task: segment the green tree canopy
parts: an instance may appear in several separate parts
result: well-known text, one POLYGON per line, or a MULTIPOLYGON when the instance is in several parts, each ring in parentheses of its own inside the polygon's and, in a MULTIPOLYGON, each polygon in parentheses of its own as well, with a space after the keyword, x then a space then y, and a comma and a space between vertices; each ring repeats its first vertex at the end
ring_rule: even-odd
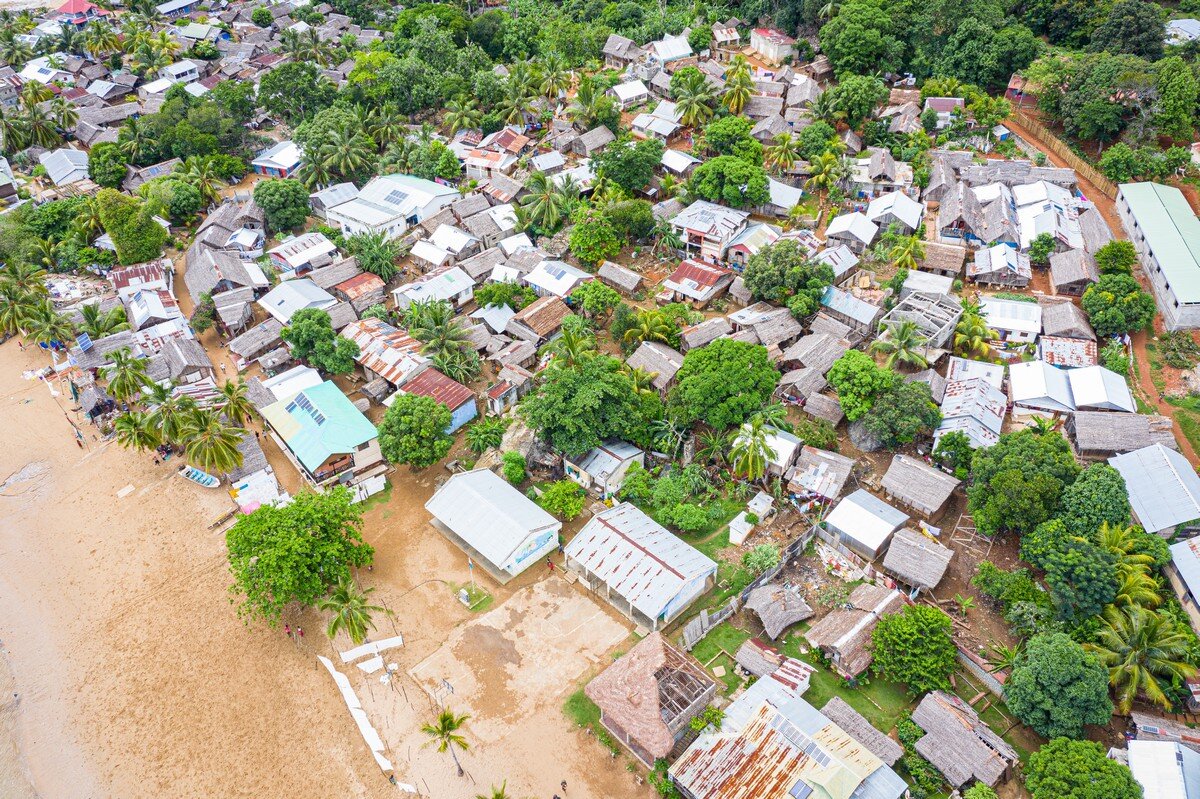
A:
POLYGON ((1085 724, 1105 724, 1112 715, 1113 707, 1109 697, 1107 671, 1082 646, 1063 633, 1045 633, 1033 636, 1020 654, 1005 687, 1005 699, 1010 710, 1024 723, 1044 737, 1082 737, 1085 724))
POLYGON ((1120 335, 1145 328, 1151 321, 1157 309, 1153 296, 1142 290, 1136 279, 1129 275, 1119 274, 1103 275, 1085 291, 1081 304, 1098 336, 1104 337, 1120 335))
POLYGON ((919 435, 929 435, 941 421, 941 413, 938 407, 932 400, 929 384, 919 381, 907 381, 893 380, 891 385, 878 394, 871 408, 862 418, 866 429, 886 447, 894 449, 914 441, 919 435))
POLYGON ((996 445, 976 450, 972 463, 972 483, 968 490, 968 507, 974 515, 977 528, 992 536, 1004 530, 1031 530, 1055 512, 1064 489, 1074 481, 1080 469, 1065 439, 1056 433, 1043 434, 1027 429, 1013 433, 1003 434, 996 445))
POLYGON ((362 567, 371 563, 375 551, 361 537, 361 511, 346 488, 337 487, 322 493, 305 491, 296 495, 290 504, 282 506, 265 505, 249 514, 240 516, 225 535, 234 584, 230 591, 241 598, 238 613, 246 617, 263 619, 274 626, 287 605, 294 602, 304 606, 314 605, 330 587, 351 577, 351 567, 362 567))
POLYGON ((719 156, 703 163, 693 173, 690 184, 692 191, 706 199, 739 208, 757 206, 766 203, 770 197, 768 179, 762 167, 745 161, 735 156, 719 156))
POLYGON ((1158 4, 1141 0, 1119 0, 1105 15, 1104 20, 1091 36, 1093 49, 1106 51, 1116 54, 1131 54, 1153 61, 1161 58, 1164 47, 1164 12, 1158 4))
POLYGON ((1124 480, 1120 473, 1106 463, 1096 463, 1087 467, 1063 493, 1058 514, 1073 535, 1088 538, 1094 537, 1101 524, 1124 525, 1130 523, 1131 509, 1124 480))
POLYGON ((924 605, 906 606, 902 612, 884 616, 877 624, 872 634, 874 672, 888 680, 905 683, 914 695, 937 689, 950 690, 949 678, 957 667, 957 650, 951 637, 952 619, 939 609, 924 605))
POLYGON ((686 424, 702 421, 714 429, 724 430, 742 423, 770 400, 780 376, 764 347, 730 339, 718 339, 706 347, 689 350, 677 375, 677 383, 670 396, 670 406, 675 418, 686 424))
POLYGON ((90 151, 88 163, 89 175, 94 182, 103 187, 119 189, 126 176, 126 169, 129 162, 127 155, 116 142, 102 142, 95 145, 90 151))
POLYGON ((100 190, 97 196, 101 224, 113 240, 119 262, 124 265, 148 262, 160 257, 168 238, 168 232, 153 219, 152 209, 145 202, 121 193, 113 189, 106 188, 100 190))
POLYGON ((1127 766, 1108 758, 1102 745, 1092 741, 1078 741, 1063 737, 1054 739, 1030 756, 1026 770, 1026 786, 1031 794, 1031 799, 1142 799, 1143 791, 1127 766))
POLYGON ((627 140, 621 140, 613 143, 592 157, 592 166, 596 175, 620 187, 632 195, 646 187, 650 182, 659 163, 665 148, 662 142, 654 138, 648 138, 631 145, 627 140))
POLYGON ((575 367, 550 370, 544 383, 522 401, 520 410, 531 426, 557 449, 569 455, 579 455, 612 438, 626 439, 640 437, 644 425, 641 406, 620 360, 605 355, 583 358, 575 367))
POLYGON ((1137 262, 1137 255, 1136 250, 1132 242, 1123 239, 1112 241, 1099 248, 1094 255, 1098 270, 1102 275, 1111 274, 1131 274, 1132 269, 1137 262))
POLYGON ((446 431, 451 426, 452 414, 446 406, 432 398, 400 393, 388 409, 379 427, 379 441, 382 454, 389 462, 407 464, 416 469, 426 468, 447 456, 454 440, 446 431))
POLYGON ((263 209, 268 228, 274 232, 291 230, 303 225, 310 211, 309 192, 302 183, 294 179, 279 179, 261 180, 255 185, 253 194, 255 203, 263 209))
POLYGON ((858 350, 849 350, 834 363, 827 376, 830 384, 837 394, 839 402, 849 421, 855 421, 863 416, 873 407, 876 397, 888 390, 899 380, 898 375, 890 370, 879 367, 872 358, 865 353, 858 350))
POLYGON ((343 374, 352 370, 360 350, 353 341, 339 336, 334 332, 329 314, 321 309, 307 308, 296 312, 281 332, 281 338, 290 345, 294 357, 330 374, 343 374))
POLYGON ((744 271, 745 286, 756 300, 770 300, 787 305, 797 319, 804 319, 816 313, 820 307, 819 302, 824 290, 833 282, 833 270, 828 265, 809 259, 805 251, 793 240, 783 240, 763 248, 749 258, 744 271))

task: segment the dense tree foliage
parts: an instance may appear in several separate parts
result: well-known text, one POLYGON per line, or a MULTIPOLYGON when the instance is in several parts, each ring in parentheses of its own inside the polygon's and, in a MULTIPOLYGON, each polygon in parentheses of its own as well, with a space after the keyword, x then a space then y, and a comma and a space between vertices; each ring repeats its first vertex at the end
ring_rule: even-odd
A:
POLYGON ((453 444, 453 439, 447 432, 452 420, 451 410, 434 398, 400 393, 392 402, 379 426, 379 443, 382 454, 389 462, 407 464, 416 469, 428 467, 445 457, 453 444))
POLYGON ((1111 718, 1113 707, 1108 695, 1107 671, 1081 646, 1064 633, 1049 633, 1033 636, 1019 656, 1005 687, 1005 699, 1010 710, 1022 721, 1040 735, 1049 738, 1064 736, 1074 738, 1082 737, 1084 724, 1104 724, 1111 718))
POLYGON ((671 394, 670 407, 675 417, 686 425, 700 420, 714 429, 723 430, 740 424, 764 406, 772 395, 780 376, 764 347, 730 339, 718 339, 706 347, 689 350, 676 377, 677 383, 671 394))
POLYGON ((761 166, 757 166, 735 156, 719 156, 703 163, 694 171, 690 184, 692 191, 706 199, 739 208, 758 206, 766 203, 770 197, 767 175, 761 166))
POLYGON ((97 196, 100 223, 111 238, 116 249, 118 261, 122 264, 143 263, 160 257, 168 238, 168 232, 153 219, 153 210, 148 204, 112 189, 102 189, 97 196))
POLYGON ((957 650, 951 637, 952 623, 949 617, 939 609, 924 605, 906 606, 903 611, 885 616, 878 622, 872 634, 874 672, 888 680, 905 683, 915 696, 936 689, 950 690, 950 675, 957 669, 957 650))
POLYGON ((912 443, 918 436, 929 435, 941 421, 941 413, 938 407, 932 400, 929 384, 919 381, 892 381, 891 385, 877 394, 870 410, 861 417, 867 430, 886 447, 894 449, 904 444, 912 443))
POLYGON ((854 421, 864 416, 873 406, 877 397, 891 388, 899 379, 895 372, 879 367, 870 356, 858 350, 849 350, 834 363, 827 376, 829 382, 837 394, 839 402, 849 421, 854 421))
POLYGON ((1136 279, 1128 275, 1110 274, 1101 276, 1099 281, 1091 285, 1084 293, 1081 304, 1097 334, 1101 336, 1119 335, 1142 329, 1149 325, 1156 311, 1156 307, 1153 296, 1142 290, 1136 279))
POLYGON ((294 357, 330 374, 343 374, 352 370, 360 350, 353 341, 339 336, 334 332, 329 314, 321 309, 307 308, 296 312, 281 332, 281 337, 290 347, 294 357))
POLYGON ((797 319, 804 319, 815 314, 820 308, 820 299, 824 291, 833 281, 833 269, 826 264, 811 260, 806 253, 794 240, 783 240, 761 249, 749 258, 744 270, 743 279, 754 300, 769 300, 786 305, 797 319))
POLYGON ((1063 492, 1075 479, 1079 470, 1067 442, 1058 433, 1040 434, 1028 429, 1002 435, 996 446, 976 450, 972 463, 972 483, 967 491, 970 510, 974 515, 977 528, 990 536, 1006 530, 1030 530, 1051 517, 1057 509, 1063 492))
POLYGON ((273 232, 291 230, 304 224, 310 210, 309 192, 299 180, 289 179, 260 180, 255 186, 253 194, 255 203, 263 209, 268 227, 273 232))
POLYGON ((374 550, 361 536, 361 510, 347 489, 336 487, 321 493, 305 491, 296 495, 289 504, 281 506, 263 505, 252 513, 240 516, 225 535, 234 583, 230 592, 242 597, 238 610, 244 617, 262 619, 272 624, 277 623, 285 607, 293 602, 306 607, 320 599, 330 587, 351 576, 351 569, 371 564, 374 550))
POLYGON ((1129 767, 1108 758, 1102 745, 1092 741, 1079 741, 1066 738, 1055 738, 1031 755, 1026 770, 1026 785, 1033 799, 1143 799, 1142 787, 1135 781, 1129 767))
POLYGON ((640 439, 644 433, 643 410, 621 361, 604 354, 583 358, 575 367, 551 370, 543 384, 522 402, 521 411, 531 426, 557 449, 569 455, 579 455, 610 439, 640 439))

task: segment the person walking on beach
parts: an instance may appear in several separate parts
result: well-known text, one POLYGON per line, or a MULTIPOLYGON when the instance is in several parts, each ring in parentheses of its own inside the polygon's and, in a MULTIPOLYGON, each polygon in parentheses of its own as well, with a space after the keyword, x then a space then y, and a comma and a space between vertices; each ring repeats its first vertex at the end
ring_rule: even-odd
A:
POLYGON ((549 572, 553 573, 554 569, 554 564, 548 555, 546 563, 548 567, 549 572))
POLYGON ((566 791, 567 793, 567 784, 566 780, 562 780, 561 783, 561 789, 565 795, 566 791))

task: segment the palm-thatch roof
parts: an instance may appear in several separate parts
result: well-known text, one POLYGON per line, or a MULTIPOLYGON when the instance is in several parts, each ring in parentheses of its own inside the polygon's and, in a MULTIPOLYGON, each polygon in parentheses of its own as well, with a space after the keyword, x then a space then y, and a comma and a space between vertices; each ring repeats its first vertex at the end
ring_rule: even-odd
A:
POLYGON ((952 476, 930 466, 918 459, 904 454, 896 454, 880 485, 889 497, 926 516, 932 516, 941 511, 960 481, 952 476))
POLYGON ((934 589, 943 577, 953 556, 953 551, 921 533, 911 529, 906 528, 895 533, 884 558, 883 567, 903 583, 917 588, 934 589))
POLYGON ((790 626, 813 616, 814 612, 797 589, 776 583, 768 582, 751 591, 745 602, 745 607, 758 615, 768 636, 774 641, 790 626))

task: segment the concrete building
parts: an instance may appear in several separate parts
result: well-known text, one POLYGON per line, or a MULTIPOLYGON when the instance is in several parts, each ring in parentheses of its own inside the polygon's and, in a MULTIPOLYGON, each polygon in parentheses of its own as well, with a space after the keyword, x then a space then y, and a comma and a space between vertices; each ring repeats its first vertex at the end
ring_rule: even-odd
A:
POLYGON ((1117 210, 1127 234, 1137 250, 1139 259, 1151 282, 1160 313, 1168 330, 1200 328, 1200 223, 1180 190, 1166 185, 1146 182, 1120 184, 1117 200, 1117 210))

